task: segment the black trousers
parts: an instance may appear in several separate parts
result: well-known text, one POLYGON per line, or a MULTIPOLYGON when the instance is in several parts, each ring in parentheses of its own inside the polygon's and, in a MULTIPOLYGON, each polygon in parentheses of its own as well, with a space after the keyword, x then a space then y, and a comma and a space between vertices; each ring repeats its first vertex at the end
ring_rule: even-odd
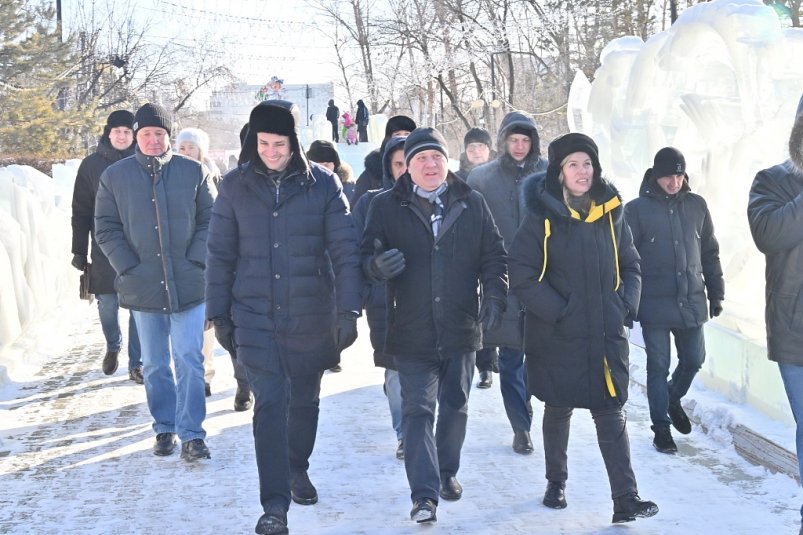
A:
MULTIPOLYGON (((637 492, 637 486, 630 460, 630 449, 625 417, 620 407, 591 411, 596 428, 598 443, 608 474, 612 498, 617 498, 627 494, 637 492)), ((545 404, 543 420, 543 439, 546 469, 546 477, 547 481, 564 482, 568 479, 567 460, 567 450, 571 417, 573 412, 573 408, 555 407, 545 404)))
POLYGON ((469 394, 474 370, 475 352, 443 356, 439 359, 410 356, 396 357, 395 361, 399 374, 402 397, 402 426, 404 441, 405 467, 413 502, 426 497, 438 503, 440 480, 455 475, 459 471, 461 451, 466 432, 469 394), (435 429, 435 417, 437 407, 437 426, 435 429))
MULTIPOLYGON (((313 451, 317 433, 320 389, 322 372, 289 378, 284 373, 244 366, 254 397, 253 431, 260 488, 260 501, 265 511, 279 507, 286 512, 290 503, 290 473, 305 471, 309 468, 309 458, 313 451)), ((269 357, 278 358, 278 348, 273 344, 269 357)))
POLYGON ((336 143, 340 142, 339 141, 338 123, 335 121, 329 121, 332 126, 332 133, 333 141, 336 143))

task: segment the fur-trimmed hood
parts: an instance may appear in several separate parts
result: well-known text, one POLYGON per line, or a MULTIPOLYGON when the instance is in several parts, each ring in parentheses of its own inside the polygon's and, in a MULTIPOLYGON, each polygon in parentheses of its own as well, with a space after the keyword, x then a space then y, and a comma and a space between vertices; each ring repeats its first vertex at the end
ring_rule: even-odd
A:
MULTIPOLYGON (((571 212, 563 200, 562 185, 557 196, 548 187, 549 180, 548 171, 535 174, 526 178, 522 186, 523 198, 526 209, 533 214, 540 214, 548 217, 571 218, 571 212)), ((604 212, 612 211, 615 222, 623 217, 622 198, 616 187, 605 179, 595 173, 594 181, 589 193, 591 200, 598 206, 602 206, 604 212), (614 198, 619 201, 611 203, 614 198)), ((555 176, 553 180, 558 180, 555 176)))

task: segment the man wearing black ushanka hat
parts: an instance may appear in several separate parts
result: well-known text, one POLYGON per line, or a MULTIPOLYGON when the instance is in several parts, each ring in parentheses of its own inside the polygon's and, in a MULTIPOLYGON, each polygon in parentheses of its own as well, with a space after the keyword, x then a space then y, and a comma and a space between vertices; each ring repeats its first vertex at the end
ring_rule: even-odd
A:
POLYGON ((435 522, 438 499, 459 500, 463 490, 456 477, 466 430, 468 398, 474 369, 475 351, 481 347, 482 327, 492 328, 501 319, 507 288, 505 253, 501 237, 483 197, 448 170, 448 151, 443 135, 431 128, 417 128, 406 139, 403 149, 408 171, 398 178, 393 188, 377 195, 370 204, 361 246, 364 273, 372 282, 387 281, 388 321, 384 352, 394 357, 402 392, 402 432, 404 439, 404 460, 413 503, 411 519, 418 522, 435 522), (437 404, 437 436, 432 432, 437 404), (478 297, 481 283, 483 300, 480 307, 478 297))
POLYGON ((210 224, 207 261, 206 314, 213 321, 218 341, 244 365, 255 398, 253 428, 263 514, 255 527, 258 534, 287 533, 287 512, 291 500, 307 506, 318 502, 318 494, 307 474, 317 432, 320 386, 323 371, 337 365, 340 352, 356 340, 356 322, 361 306, 362 281, 356 232, 340 182, 325 167, 308 165, 297 136, 298 107, 288 101, 274 100, 261 103, 252 110, 239 165, 222 179, 210 224))
POLYGON ((101 177, 95 205, 95 238, 117 274, 115 286, 120 306, 131 309, 136 321, 141 347, 146 395, 156 437, 153 453, 159 456, 172 455, 176 446, 176 437, 182 441, 181 457, 189 462, 210 457, 203 425, 206 415, 202 345, 204 321, 204 273, 207 231, 214 195, 210 174, 204 164, 182 157, 173 157, 170 141, 171 119, 164 107, 148 103, 139 108, 134 116, 135 154, 108 167, 101 177))

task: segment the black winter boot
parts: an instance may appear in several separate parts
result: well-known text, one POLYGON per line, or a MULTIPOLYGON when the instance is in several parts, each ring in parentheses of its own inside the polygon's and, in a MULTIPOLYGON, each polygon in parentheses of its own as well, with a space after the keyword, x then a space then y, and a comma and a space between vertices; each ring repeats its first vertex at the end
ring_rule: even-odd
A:
POLYGON ((680 401, 672 402, 670 401, 668 408, 668 412, 672 423, 676 430, 682 434, 689 434, 691 431, 691 423, 682 406, 680 401))
POLYGON ((514 430, 513 450, 518 454, 527 455, 531 454, 534 450, 533 444, 528 430, 514 430))
POLYGON ((653 516, 658 513, 658 507, 654 502, 642 500, 637 493, 632 493, 614 499, 614 511, 612 523, 621 523, 633 521, 637 518, 645 518, 653 516))
POLYGON ((117 371, 118 367, 118 361, 119 351, 113 351, 109 350, 105 355, 102 363, 102 370, 105 375, 113 375, 117 371))
POLYGON ((282 514, 278 512, 271 511, 271 512, 263 514, 260 518, 255 528, 255 533, 262 535, 288 535, 289 531, 287 525, 287 521, 286 514, 282 514))
POLYGON ((234 398, 234 410, 238 412, 247 411, 252 407, 253 403, 253 396, 249 387, 242 387, 238 385, 234 398))
POLYGON ((657 451, 669 454, 673 454, 677 452, 677 447, 672 437, 669 427, 657 426, 652 426, 651 429, 655 432, 655 437, 653 441, 653 445, 657 451))
POLYGON ((291 497, 294 502, 301 505, 312 505, 318 502, 318 497, 317 490, 311 482, 306 471, 303 472, 291 473, 291 497))
POLYGON ((549 481, 543 499, 543 504, 548 507, 555 509, 562 509, 567 507, 564 490, 565 490, 565 482, 549 481))

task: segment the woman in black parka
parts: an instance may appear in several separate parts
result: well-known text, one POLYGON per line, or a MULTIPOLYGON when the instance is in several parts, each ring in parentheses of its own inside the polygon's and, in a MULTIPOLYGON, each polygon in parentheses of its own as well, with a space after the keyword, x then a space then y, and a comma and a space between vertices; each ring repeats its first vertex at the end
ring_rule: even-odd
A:
POLYGON ((622 407, 628 398, 628 345, 625 324, 631 324, 638 307, 640 292, 639 257, 624 219, 621 199, 615 188, 602 178, 596 143, 584 134, 571 133, 557 139, 549 145, 547 172, 530 176, 522 187, 527 214, 510 247, 509 262, 511 290, 526 307, 525 351, 530 392, 544 402, 543 437, 548 485, 543 501, 548 507, 566 508, 564 490, 567 477, 567 450, 570 420, 574 408, 590 409, 596 426, 598 442, 608 473, 614 504, 613 522, 618 523, 655 515, 658 509, 654 502, 640 500, 630 460, 629 442, 622 407))

